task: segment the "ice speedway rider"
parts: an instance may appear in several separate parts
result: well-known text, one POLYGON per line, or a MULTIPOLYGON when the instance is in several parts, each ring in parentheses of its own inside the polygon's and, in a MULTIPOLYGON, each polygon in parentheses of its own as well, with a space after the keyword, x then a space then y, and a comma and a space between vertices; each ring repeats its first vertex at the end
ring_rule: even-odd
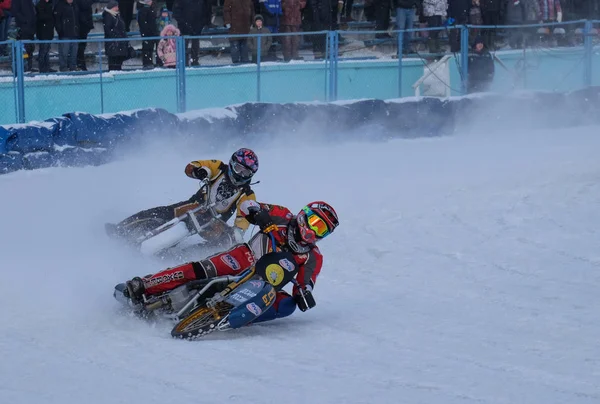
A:
MULTIPOLYGON (((233 229, 239 233, 240 239, 249 226, 248 222, 240 212, 239 206, 245 201, 256 200, 255 194, 251 187, 250 182, 259 167, 258 157, 251 149, 241 148, 232 154, 228 164, 218 160, 199 160, 190 162, 185 168, 185 173, 188 177, 199 180, 208 179, 210 186, 210 202, 216 202, 214 210, 225 223, 236 213, 233 229)), ((106 229, 108 234, 119 237, 127 237, 133 227, 138 228, 147 222, 147 230, 157 227, 173 219, 198 206, 203 202, 204 193, 200 190, 187 200, 166 206, 160 206, 139 212, 123 220, 117 224, 107 224, 106 229)), ((217 244, 221 241, 218 238, 212 241, 217 244)))
POLYGON ((286 207, 247 200, 241 204, 241 212, 249 223, 259 226, 261 230, 246 243, 236 245, 227 251, 213 255, 198 262, 191 262, 161 271, 143 278, 136 277, 127 282, 126 297, 130 299, 134 306, 141 303, 144 295, 148 296, 165 292, 193 280, 209 278, 226 275, 236 275, 251 267, 260 257, 273 250, 273 237, 279 250, 291 252, 299 268, 296 278, 298 285, 293 286, 292 295, 282 290, 277 293, 274 304, 253 322, 266 321, 291 315, 297 307, 303 312, 317 305, 311 292, 322 267, 323 257, 316 243, 331 234, 339 224, 337 213, 329 204, 320 201, 308 203, 295 217, 286 207), (298 287, 303 289, 304 298, 300 298, 301 292, 298 287))

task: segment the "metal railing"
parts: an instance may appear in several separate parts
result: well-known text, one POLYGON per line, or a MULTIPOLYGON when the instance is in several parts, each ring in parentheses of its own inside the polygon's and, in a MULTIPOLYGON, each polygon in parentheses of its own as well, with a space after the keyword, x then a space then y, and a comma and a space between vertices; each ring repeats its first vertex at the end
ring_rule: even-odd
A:
POLYGON ((34 117, 44 119, 74 109, 95 113, 115 112, 142 106, 131 101, 131 96, 146 100, 145 107, 162 107, 177 112, 245 102, 315 101, 334 101, 342 99, 372 97, 367 88, 385 87, 391 99, 417 94, 424 77, 436 77, 436 69, 444 63, 451 67, 450 81, 441 83, 447 87, 447 94, 467 94, 472 36, 490 30, 501 31, 510 35, 518 30, 535 36, 535 30, 568 27, 571 34, 581 38, 581 43, 549 48, 530 46, 516 47, 511 53, 493 52, 498 73, 514 78, 512 88, 530 89, 528 72, 538 67, 540 56, 562 58, 564 72, 556 71, 567 77, 577 69, 582 70, 581 87, 600 83, 600 74, 594 70, 594 56, 600 52, 594 41, 600 27, 600 21, 581 20, 557 23, 510 26, 459 26, 420 28, 402 31, 330 31, 281 33, 265 35, 204 35, 196 37, 134 37, 111 39, 92 37, 84 40, 20 41, 4 42, 10 46, 10 72, 0 71, 0 88, 12 86, 14 105, 14 122, 24 123, 34 117), (137 79, 152 78, 158 87, 153 89, 138 85, 138 94, 119 93, 114 87, 118 72, 111 68, 107 43, 126 43, 127 50, 135 53, 134 60, 145 51, 130 47, 133 42, 152 43, 154 55, 157 43, 170 39, 175 42, 176 62, 172 68, 154 69, 151 73, 135 67, 121 71, 137 79), (32 62, 26 48, 43 44, 58 47, 66 43, 87 43, 86 58, 93 61, 88 70, 45 73, 43 79, 54 80, 53 86, 43 89, 35 84, 40 75, 25 71, 32 62), (424 38, 427 42, 434 32, 445 41, 452 35, 454 41, 459 40, 460 49, 437 54, 420 50, 403 54, 405 33, 416 36, 410 41, 416 50, 424 38), (274 42, 268 52, 278 55, 288 38, 294 38, 307 53, 320 56, 300 63, 266 57, 262 42, 268 36, 274 42), (244 45, 235 43, 239 41, 253 43, 256 48, 246 51, 257 56, 246 63, 223 63, 222 55, 244 45), (72 84, 70 91, 87 91, 89 105, 69 105, 76 98, 59 94, 72 84), (211 45, 200 47, 208 56, 201 61, 190 59, 190 46, 196 40, 211 45), (29 102, 47 98, 46 112, 28 113, 36 107, 29 102), (215 93, 220 82, 224 89, 236 94, 225 98, 215 93), (369 77, 355 73, 361 69, 375 69, 369 77), (52 107, 50 100, 60 101, 62 96, 65 106, 52 107), (277 97, 273 90, 287 91, 286 97, 277 97), (384 39, 372 38, 378 34, 392 34, 384 39), (347 43, 360 44, 354 52, 347 43), (202 89, 211 89, 213 94, 202 93, 202 89), (362 92, 359 87, 371 79, 362 92), (156 96, 164 97, 164 102, 157 102, 156 96), (506 61, 507 57, 514 59, 511 66, 506 61))

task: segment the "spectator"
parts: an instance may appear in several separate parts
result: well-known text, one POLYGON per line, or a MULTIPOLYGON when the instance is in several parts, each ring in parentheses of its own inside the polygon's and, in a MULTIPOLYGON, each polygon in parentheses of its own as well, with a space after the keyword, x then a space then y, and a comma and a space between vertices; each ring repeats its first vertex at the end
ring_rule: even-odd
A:
MULTIPOLYGON (((448 17, 452 19, 454 25, 468 25, 472 0, 448 0, 448 17)), ((449 33, 450 51, 454 53, 461 51, 461 29, 450 29, 449 33)))
MULTIPOLYGON (((539 0, 539 4, 541 17, 541 21, 544 23, 562 22, 563 14, 560 0, 539 0)), ((554 28, 546 26, 544 27, 540 27, 537 31, 543 43, 551 42, 554 38, 559 39, 559 42, 563 42, 566 36, 566 32, 564 28, 560 26, 554 28)))
POLYGON ((560 0, 539 0, 539 4, 541 17, 542 22, 548 23, 557 22, 562 22, 562 11, 561 4, 560 0))
MULTIPOLYGON (((423 13, 429 28, 441 27, 443 19, 447 16, 448 5, 447 0, 423 0, 423 13)), ((439 53, 440 51, 439 35, 440 31, 436 30, 434 31, 429 31, 428 45, 430 53, 439 53)))
MULTIPOLYGON (((90 31, 94 28, 93 17, 93 12, 92 8, 93 0, 76 0, 79 11, 79 34, 78 39, 82 40, 86 40, 90 31)), ((87 42, 80 42, 77 46, 77 66, 79 70, 87 71, 87 68, 85 58, 85 51, 87 46, 87 42)))
MULTIPOLYGON (((506 25, 521 25, 525 23, 526 19, 525 2, 520 0, 508 0, 506 7, 506 25)), ((508 31, 508 40, 510 48, 520 48, 523 46, 524 38, 524 34, 522 30, 513 28, 509 28, 508 31)))
MULTIPOLYGON (((153 7, 153 0, 138 0, 137 12, 138 11, 137 19, 140 30, 141 37, 159 37, 157 25, 157 17, 155 9, 153 7)), ((156 40, 144 40, 142 43, 143 65, 144 69, 154 68, 153 57, 156 44, 156 40)))
MULTIPOLYGON (((332 11, 336 3, 335 0, 308 0, 307 4, 308 8, 307 12, 310 12, 311 31, 326 31, 331 30, 332 24, 332 11)), ((313 46, 314 58, 317 59, 323 59, 325 55, 326 45, 326 37, 323 33, 312 37, 311 41, 313 46)))
MULTIPOLYGON (((302 11, 306 6, 306 0, 282 0, 282 9, 281 30, 285 33, 299 33, 302 22, 302 11)), ((300 35, 294 35, 292 36, 284 36, 282 39, 282 50, 285 61, 295 60, 300 59, 299 54, 300 35)))
MULTIPOLYGON (((12 0, 11 9, 11 13, 15 19, 15 21, 18 31, 17 40, 34 40, 37 26, 36 23, 36 17, 34 4, 32 0, 12 0)), ((29 43, 25 45, 25 52, 24 57, 26 61, 24 69, 27 73, 33 70, 33 56, 35 49, 35 44, 29 43)))
MULTIPOLYGON (((224 21, 226 26, 229 30, 229 34, 234 35, 248 35, 253 21, 254 13, 254 6, 252 0, 225 0, 224 5, 224 21)), ((232 63, 248 63, 248 53, 247 38, 230 38, 231 48, 232 63)))
MULTIPOLYGON (((503 0, 480 0, 481 13, 483 25, 492 26, 496 26, 501 25, 503 20, 502 16, 503 12, 502 8, 503 0)), ((483 33, 483 37, 484 43, 487 49, 495 49, 496 35, 496 29, 486 28, 483 33)))
MULTIPOLYGON (((211 11, 209 0, 176 0, 173 7, 173 16, 177 22, 181 35, 188 36, 199 36, 202 32, 203 27, 210 23, 211 11)), ((190 58, 189 47, 191 41, 191 65, 195 66, 199 65, 199 55, 200 51, 199 42, 199 37, 191 40, 186 40, 186 65, 189 65, 190 58)), ((251 24, 251 20, 247 29, 249 30, 251 24)))
POLYGON ((563 9, 565 9, 565 19, 571 20, 588 19, 600 19, 600 0, 562 0, 561 3, 563 3, 563 9))
MULTIPOLYGON (((11 0, 0 0, 0 42, 7 41, 9 28, 12 15, 10 11, 12 2, 11 0)), ((5 56, 9 55, 8 48, 8 44, 0 45, 0 56, 5 56)))
MULTIPOLYGON (((53 40, 54 36, 54 22, 53 5, 51 0, 40 0, 36 6, 37 19, 36 20, 36 34, 38 40, 53 40)), ((50 68, 49 54, 51 46, 51 43, 39 43, 38 58, 39 71, 42 73, 53 73, 57 71, 50 68)))
POLYGON ((474 42, 473 46, 468 59, 468 93, 484 92, 488 90, 494 77, 495 70, 493 57, 485 47, 483 39, 481 37, 477 37, 474 42))
MULTIPOLYGON (((176 38, 164 38, 159 41, 157 51, 158 58, 162 61, 162 66, 170 68, 176 68, 177 57, 176 38)), ((170 24, 165 26, 161 32, 161 37, 180 36, 180 31, 174 25, 170 24)))
POLYGON ((133 21, 134 0, 118 0, 119 11, 122 19, 124 23, 125 29, 126 32, 130 32, 130 26, 132 19, 133 21))
MULTIPOLYGON (((107 39, 127 38, 127 34, 125 30, 125 24, 120 15, 117 0, 109 0, 106 7, 103 12, 103 22, 105 37, 107 39)), ((109 70, 122 70, 122 64, 127 59, 128 53, 128 41, 105 41, 105 51, 108 58, 108 66, 109 70)))
MULTIPOLYGON (((59 40, 76 40, 79 36, 79 10, 74 0, 57 0, 54 11, 54 21, 59 40)), ((76 71, 77 55, 77 42, 65 42, 58 45, 59 51, 59 69, 61 72, 70 71, 76 71)))
POLYGON ((269 29, 271 33, 278 33, 280 25, 280 17, 282 14, 282 0, 259 0, 259 5, 260 13, 264 18, 264 25, 269 29))
MULTIPOLYGON (((396 14, 396 30, 408 30, 413 29, 416 16, 416 10, 421 8, 424 0, 395 0, 396 14)), ((403 32, 403 46, 402 53, 406 54, 410 52, 411 47, 412 33, 410 32, 403 32)))
POLYGON ((260 37, 250 37, 250 49, 252 53, 252 62, 257 64, 258 58, 258 41, 260 38, 261 49, 260 56, 262 61, 267 61, 268 59, 269 50, 273 42, 270 30, 263 26, 263 18, 261 14, 257 14, 254 19, 255 22, 253 26, 250 30, 250 34, 256 35, 260 34, 267 35, 260 37))
MULTIPOLYGON (((389 27, 390 18, 390 14, 391 0, 375 0, 376 25, 375 30, 378 31, 387 31, 389 27)), ((384 33, 378 33, 374 36, 378 39, 388 39, 392 37, 386 32, 384 33)))
POLYGON ((353 2, 355 0, 345 0, 344 3, 343 9, 341 15, 341 22, 345 23, 354 21, 353 16, 352 18, 353 2))
MULTIPOLYGON (((469 24, 478 26, 483 25, 482 14, 480 4, 480 0, 471 0, 471 6, 469 16, 469 24)), ((469 28, 469 34, 471 42, 480 35, 480 28, 469 28)))

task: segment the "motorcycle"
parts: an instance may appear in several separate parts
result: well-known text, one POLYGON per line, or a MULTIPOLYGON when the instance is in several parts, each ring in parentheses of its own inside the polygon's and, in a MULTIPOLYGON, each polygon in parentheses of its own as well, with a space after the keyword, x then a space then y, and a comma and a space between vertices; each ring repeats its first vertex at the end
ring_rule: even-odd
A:
POLYGON ((194 340, 216 331, 221 332, 242 327, 257 319, 273 305, 277 292, 290 282, 298 284, 294 278, 299 269, 292 254, 288 252, 274 251, 263 256, 250 268, 236 276, 220 276, 215 278, 192 281, 160 294, 149 296, 143 296, 143 301, 136 305, 129 299, 126 284, 122 283, 116 285, 112 296, 142 318, 149 319, 166 319, 175 323, 171 331, 171 337, 182 339, 194 340))
MULTIPOLYGON (((188 249, 200 246, 209 246, 215 239, 220 242, 222 248, 224 243, 229 246, 243 242, 243 237, 240 232, 230 226, 218 216, 214 209, 217 202, 211 202, 211 189, 209 181, 200 181, 200 190, 197 194, 203 202, 192 208, 185 210, 182 214, 167 222, 159 224, 151 220, 141 221, 128 227, 126 239, 145 256, 165 256, 182 247, 188 249), (186 246, 186 241, 190 241, 196 235, 200 236, 200 240, 193 241, 191 245, 186 246)), ((106 230, 109 235, 114 234, 116 225, 106 224, 106 230)))

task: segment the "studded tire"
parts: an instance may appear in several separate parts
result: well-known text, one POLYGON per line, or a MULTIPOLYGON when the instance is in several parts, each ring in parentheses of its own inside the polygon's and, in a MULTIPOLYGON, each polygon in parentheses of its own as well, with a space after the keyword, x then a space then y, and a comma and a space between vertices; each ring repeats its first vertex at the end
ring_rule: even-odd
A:
POLYGON ((194 340, 202 337, 212 332, 217 330, 217 325, 229 312, 233 306, 226 303, 220 303, 216 308, 200 307, 191 312, 188 316, 175 325, 171 332, 172 337, 183 339, 194 340))

